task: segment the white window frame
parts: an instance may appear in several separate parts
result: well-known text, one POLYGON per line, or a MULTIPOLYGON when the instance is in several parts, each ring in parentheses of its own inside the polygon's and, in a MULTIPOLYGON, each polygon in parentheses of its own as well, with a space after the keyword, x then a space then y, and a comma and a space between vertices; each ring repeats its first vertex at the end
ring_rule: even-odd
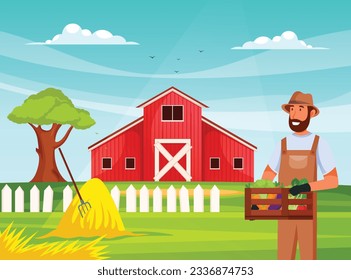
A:
POLYGON ((102 157, 101 161, 102 165, 101 168, 102 166, 102 170, 112 170, 112 157, 102 157), (103 163, 104 159, 110 159, 111 161, 111 167, 109 168, 105 168, 103 167, 103 163))
POLYGON ((210 166, 209 164, 210 170, 220 170, 221 165, 220 162, 220 157, 210 157, 209 162, 210 166), (212 168, 211 165, 211 159, 218 159, 219 161, 219 167, 217 168, 212 168))
POLYGON ((184 105, 174 105, 168 104, 170 105, 161 105, 161 122, 184 122, 184 105), (163 107, 165 107, 166 106, 171 106, 172 108, 172 120, 163 120, 163 107), (176 106, 182 107, 182 120, 173 120, 173 107, 176 106))
POLYGON ((233 157, 233 170, 244 170, 244 158, 242 157, 233 157), (235 159, 242 159, 242 168, 235 168, 235 167, 234 163, 235 159))
POLYGON ((136 158, 134 157, 125 157, 125 170, 135 170, 136 168, 136 158), (134 159, 134 168, 127 168, 127 159, 134 159))

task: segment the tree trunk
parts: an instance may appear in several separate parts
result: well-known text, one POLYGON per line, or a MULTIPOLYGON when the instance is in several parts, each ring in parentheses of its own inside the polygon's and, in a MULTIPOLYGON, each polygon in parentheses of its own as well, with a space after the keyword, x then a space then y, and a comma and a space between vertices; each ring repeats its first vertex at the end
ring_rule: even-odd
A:
POLYGON ((31 124, 30 124, 34 130, 36 134, 38 142, 38 147, 36 150, 39 157, 39 161, 36 173, 31 182, 65 182, 65 180, 60 173, 57 167, 55 156, 55 150, 61 146, 65 142, 73 127, 70 127, 66 134, 60 141, 56 142, 56 136, 59 129, 62 125, 54 124, 50 130, 43 130, 40 125, 37 127, 31 124))

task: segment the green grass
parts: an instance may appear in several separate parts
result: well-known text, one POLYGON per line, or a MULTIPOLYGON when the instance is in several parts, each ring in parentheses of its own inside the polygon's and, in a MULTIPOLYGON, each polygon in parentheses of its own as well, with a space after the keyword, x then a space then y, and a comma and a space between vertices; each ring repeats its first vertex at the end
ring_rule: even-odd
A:
MULTIPOLYGON (((128 231, 145 234, 143 236, 108 239, 101 240, 101 245, 108 245, 107 249, 110 259, 124 259, 128 260, 143 259, 241 259, 276 259, 277 249, 277 221, 244 221, 243 203, 243 195, 233 195, 221 197, 221 213, 209 213, 209 200, 205 199, 205 213, 125 213, 125 196, 121 197, 121 216, 128 231)), ((344 259, 351 260, 351 187, 341 185, 338 189, 318 192, 318 259, 344 259)), ((45 234, 55 228, 64 213, 0 213, 0 232, 13 220, 15 229, 26 227, 26 235, 36 233, 38 237, 45 234)), ((245 185, 236 183, 221 184, 215 184, 221 189, 239 190, 243 191, 245 185)), ((107 183, 110 190, 116 183, 121 190, 125 190, 130 184, 126 182, 107 183)), ((205 188, 211 189, 214 183, 200 183, 205 188)), ((196 187, 197 183, 186 183, 185 186, 189 189, 196 187)), ((136 189, 140 189, 144 183, 133 183, 136 189)), ((151 189, 156 187, 156 183, 145 183, 151 189)), ((52 241, 63 240, 58 238, 49 238, 44 241, 52 241)), ((168 187, 169 183, 164 185, 158 184, 162 189, 168 187)), ((55 200, 57 208, 60 202, 59 196, 55 200)), ((42 238, 33 240, 37 243, 43 242, 42 238)), ((183 184, 174 184, 175 188, 180 188, 183 184)), ((84 243, 93 239, 80 239, 84 243)))

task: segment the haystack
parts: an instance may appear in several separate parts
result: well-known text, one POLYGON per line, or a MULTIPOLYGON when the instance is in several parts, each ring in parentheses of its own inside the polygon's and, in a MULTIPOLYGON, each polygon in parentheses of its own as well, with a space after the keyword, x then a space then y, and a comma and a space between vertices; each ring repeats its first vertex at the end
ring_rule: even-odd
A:
POLYGON ((90 203, 92 208, 88 210, 82 219, 78 210, 80 203, 79 197, 76 195, 65 213, 56 229, 42 237, 53 237, 53 236, 66 238, 103 236, 106 238, 112 238, 120 236, 133 235, 133 233, 126 231, 118 210, 105 184, 99 179, 94 178, 86 182, 80 190, 81 195, 85 201, 90 203))
POLYGON ((12 229, 12 222, 2 233, 0 230, 0 260, 81 260, 101 260, 107 258, 105 250, 106 246, 97 246, 97 243, 103 238, 101 237, 88 243, 81 245, 77 240, 72 242, 65 241, 55 242, 46 242, 38 244, 31 244, 32 239, 34 238, 35 234, 28 237, 23 234, 25 229, 18 231, 16 229, 12 229))

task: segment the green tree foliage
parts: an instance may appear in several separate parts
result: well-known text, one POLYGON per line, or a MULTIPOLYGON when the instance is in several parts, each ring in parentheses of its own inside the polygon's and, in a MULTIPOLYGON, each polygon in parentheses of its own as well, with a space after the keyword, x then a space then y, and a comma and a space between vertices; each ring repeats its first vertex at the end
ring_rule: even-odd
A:
POLYGON ((8 119, 19 124, 29 123, 39 125, 48 125, 54 123, 64 125, 70 125, 77 129, 86 129, 94 125, 95 121, 90 117, 90 113, 88 111, 81 109, 75 107, 70 99, 63 94, 61 90, 52 88, 48 88, 34 95, 29 96, 22 105, 14 108, 12 112, 8 115, 8 119))
POLYGON ((89 112, 75 107, 71 100, 66 96, 60 90, 52 88, 48 88, 36 94, 29 96, 22 105, 14 108, 12 112, 8 115, 8 119, 18 124, 27 124, 31 126, 37 136, 38 144, 36 151, 39 157, 39 161, 37 171, 35 175, 31 181, 38 182, 59 182, 64 180, 57 167, 55 157, 55 150, 64 144, 73 129, 86 129, 94 125, 95 121, 91 117, 89 112), (58 132, 63 125, 68 125, 69 127, 62 138, 59 140, 56 139, 58 132), (52 125, 49 129, 44 128, 41 126, 47 126, 52 125))

